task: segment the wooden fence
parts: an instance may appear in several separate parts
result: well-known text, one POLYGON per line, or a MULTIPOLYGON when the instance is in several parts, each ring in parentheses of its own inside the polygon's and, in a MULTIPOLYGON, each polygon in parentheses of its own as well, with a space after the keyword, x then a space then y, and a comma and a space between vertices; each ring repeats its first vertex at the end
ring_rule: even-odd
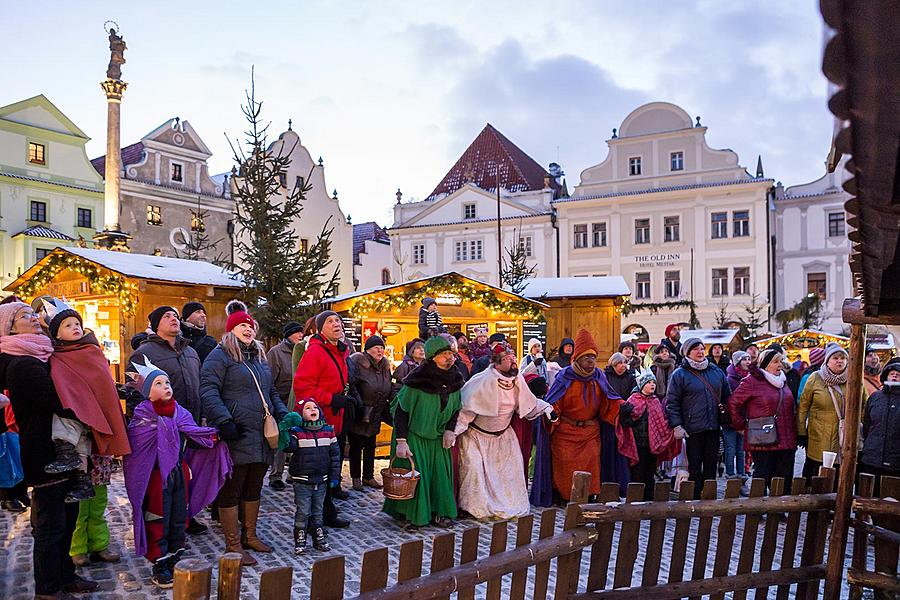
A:
POLYGON ((875 477, 864 473, 859 475, 857 495, 852 504, 853 516, 849 522, 854 531, 854 536, 851 565, 847 574, 851 587, 851 600, 859 600, 862 596, 862 587, 868 587, 876 590, 876 598, 883 597, 882 593, 900 594, 900 580, 897 576, 900 551, 900 478, 888 477, 881 477, 880 499, 872 499, 875 485, 875 477), (874 572, 867 570, 868 540, 870 534, 874 539, 874 572))

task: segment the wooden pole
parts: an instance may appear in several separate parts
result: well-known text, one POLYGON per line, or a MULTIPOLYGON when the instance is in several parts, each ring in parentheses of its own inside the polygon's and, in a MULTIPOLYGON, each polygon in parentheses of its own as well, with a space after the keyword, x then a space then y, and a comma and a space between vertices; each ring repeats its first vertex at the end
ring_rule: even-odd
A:
POLYGON ((240 553, 230 552, 221 556, 219 560, 219 566, 217 590, 217 600, 239 600, 241 591, 241 561, 242 557, 240 553))
POLYGON ((174 576, 173 600, 209 600, 211 591, 211 566, 203 560, 197 559, 184 559, 175 564, 174 576))
POLYGON ((844 576, 844 566, 851 507, 853 499, 853 485, 855 480, 859 425, 861 418, 862 382, 865 351, 866 325, 853 323, 851 327, 846 399, 844 419, 844 436, 841 452, 841 467, 838 476, 838 485, 834 519, 829 544, 824 600, 839 600, 844 576))

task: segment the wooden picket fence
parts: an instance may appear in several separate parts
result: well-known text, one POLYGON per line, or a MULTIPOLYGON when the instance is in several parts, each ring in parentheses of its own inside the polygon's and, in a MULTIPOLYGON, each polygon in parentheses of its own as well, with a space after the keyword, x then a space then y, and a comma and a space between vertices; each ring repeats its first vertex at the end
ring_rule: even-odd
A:
POLYGON ((857 493, 852 505, 853 515, 850 523, 854 530, 854 535, 851 564, 847 576, 851 586, 851 600, 859 600, 862 596, 862 588, 867 587, 876 590, 876 598, 881 597, 881 593, 900 594, 900 578, 898 578, 898 562, 900 553, 900 478, 892 477, 881 477, 880 499, 872 498, 875 485, 875 477, 864 473, 859 475, 857 493), (874 572, 867 570, 868 535, 874 536, 874 572))

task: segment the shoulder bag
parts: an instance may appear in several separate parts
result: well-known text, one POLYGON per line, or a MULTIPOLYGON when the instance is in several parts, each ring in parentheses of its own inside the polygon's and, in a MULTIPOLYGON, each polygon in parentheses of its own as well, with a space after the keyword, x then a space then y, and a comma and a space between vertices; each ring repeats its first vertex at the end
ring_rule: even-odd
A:
POLYGON ((778 436, 776 424, 778 415, 784 398, 784 391, 783 387, 779 389, 779 399, 773 416, 758 417, 751 419, 747 419, 747 441, 750 446, 767 446, 777 444, 778 440, 778 436))
POLYGON ((277 449, 279 440, 279 433, 278 424, 270 412, 267 403, 255 374, 248 364, 243 363, 250 373, 256 386, 264 409, 263 432, 265 438, 270 448, 277 449))
POLYGON ((709 391, 714 399, 717 403, 719 420, 720 426, 730 427, 732 423, 731 420, 731 416, 727 406, 720 401, 721 393, 717 393, 710 383, 706 378, 702 377, 694 369, 687 368, 686 370, 703 383, 709 391))
MULTIPOLYGON (((843 393, 838 386, 825 385, 830 395, 837 415, 839 420, 838 427, 838 438, 839 446, 836 450, 837 457, 836 462, 841 463, 841 453, 844 444, 845 430, 845 417, 844 410, 839 405, 835 396, 835 390, 837 391, 837 395, 841 396, 841 405, 845 405, 846 399, 843 393)), ((858 442, 858 450, 861 451, 863 439, 862 430, 862 418, 859 423, 858 442)))

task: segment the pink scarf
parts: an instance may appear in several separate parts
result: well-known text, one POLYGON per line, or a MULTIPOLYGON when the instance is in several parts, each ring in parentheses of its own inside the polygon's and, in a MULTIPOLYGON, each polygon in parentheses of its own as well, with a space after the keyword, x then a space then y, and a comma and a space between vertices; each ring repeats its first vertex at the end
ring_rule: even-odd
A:
POLYGON ((32 334, 24 333, 14 335, 0 336, 0 353, 17 356, 31 356, 45 362, 49 359, 53 352, 53 348, 51 340, 46 336, 42 334, 32 334))

